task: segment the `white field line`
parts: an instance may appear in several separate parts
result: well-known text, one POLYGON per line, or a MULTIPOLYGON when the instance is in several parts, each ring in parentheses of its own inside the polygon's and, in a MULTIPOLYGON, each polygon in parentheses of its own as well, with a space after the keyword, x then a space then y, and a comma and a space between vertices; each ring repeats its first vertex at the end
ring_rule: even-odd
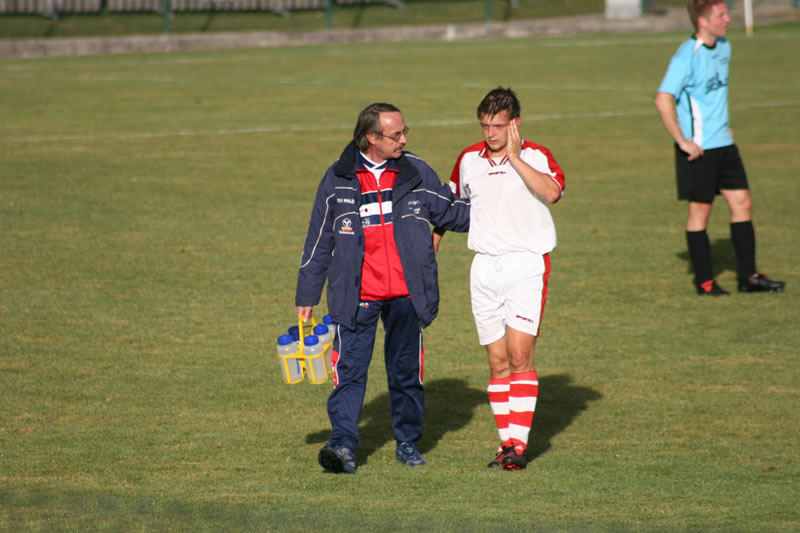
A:
MULTIPOLYGON (((58 82, 81 82, 123 84, 182 85, 190 87, 220 85, 229 86, 230 80, 219 79, 158 76, 154 77, 108 75, 84 75, 76 77, 58 77, 58 82)), ((344 88, 348 82, 354 87, 387 87, 396 88, 405 87, 422 88, 423 84, 416 82, 365 80, 354 83, 347 81, 328 79, 324 80, 285 78, 265 78, 247 83, 251 85, 257 84, 261 86, 304 86, 344 88)), ((573 83, 522 83, 512 85, 516 89, 544 91, 603 92, 655 94, 655 89, 652 84, 645 86, 628 86, 612 84, 592 83, 581 84, 573 83)), ((494 86, 494 82, 471 81, 457 83, 429 82, 424 85, 433 88, 468 89, 479 89, 483 91, 486 87, 494 86)), ((749 82, 745 85, 737 85, 736 93, 751 93, 756 92, 762 95, 771 92, 785 91, 784 87, 773 85, 755 85, 749 82)), ((28 79, 28 76, 16 76, 16 79, 28 79)))
MULTIPOLYGON (((56 80, 52 79, 48 82, 81 82, 123 84, 180 85, 192 87, 218 85, 230 86, 230 80, 223 79, 158 76, 146 76, 101 74, 72 77, 60 77, 56 80)), ((257 84, 261 86, 304 86, 344 88, 349 82, 354 87, 408 87, 421 88, 423 84, 417 82, 365 80, 354 83, 347 81, 328 79, 270 78, 266 77, 259 80, 247 82, 251 85, 257 84)), ((652 84, 645 86, 629 86, 612 84, 592 83, 581 84, 575 83, 522 83, 512 85, 516 89, 547 91, 598 91, 620 93, 632 93, 655 94, 655 89, 652 84)), ((428 82, 424 85, 432 88, 471 89, 483 89, 494 85, 494 82, 471 81, 458 83, 428 82)), ((784 91, 784 87, 773 85, 756 85, 750 83, 736 86, 736 93, 757 92, 762 95, 769 92, 784 91)), ((17 75, 15 79, 29 79, 33 76, 17 75)))
MULTIPOLYGON (((351 130, 353 125, 304 125, 302 126, 271 126, 218 130, 185 130, 154 132, 112 132, 99 134, 71 134, 36 136, 22 136, 0 137, 0 143, 6 144, 67 142, 74 141, 94 141, 114 139, 142 139, 153 138, 246 135, 253 134, 273 134, 343 130, 351 130)), ((571 120, 580 120, 634 116, 657 116, 655 108, 644 110, 591 112, 581 113, 528 115, 523 117, 525 121, 571 120)), ((475 123, 475 118, 468 119, 432 120, 415 123, 413 128, 460 126, 475 123)), ((771 108, 800 106, 800 101, 761 102, 733 107, 737 110, 757 108, 771 108)))
MULTIPOLYGON (((74 77, 58 77, 57 82, 76 82, 138 84, 167 85, 171 84, 195 87, 201 84, 205 86, 216 85, 230 86, 230 80, 203 78, 191 78, 187 77, 179 78, 164 76, 153 76, 115 75, 108 74, 104 75, 85 75, 74 77)), ((423 84, 416 82, 365 80, 356 83, 352 82, 330 79, 321 80, 290 78, 265 78, 249 83, 264 86, 300 86, 331 87, 342 88, 348 83, 355 87, 410 87, 421 88, 423 84)), ((552 91, 597 91, 620 92, 653 92, 653 87, 622 86, 611 84, 576 84, 537 83, 533 84, 514 84, 514 89, 522 89, 552 91)), ((424 85, 434 88, 484 89, 495 84, 491 82, 484 82, 475 81, 456 83, 429 82, 424 85)), ((26 76, 17 76, 16 79, 30 79, 26 76)), ((52 79, 48 82, 57 81, 52 79)))

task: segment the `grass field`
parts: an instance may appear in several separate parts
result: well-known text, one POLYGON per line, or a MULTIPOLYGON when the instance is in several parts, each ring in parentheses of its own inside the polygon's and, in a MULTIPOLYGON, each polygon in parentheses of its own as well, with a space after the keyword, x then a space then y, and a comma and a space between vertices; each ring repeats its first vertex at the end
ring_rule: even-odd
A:
MULTIPOLYGON (((528 39, 502 42, 400 43, 132 56, 0 61, 0 531, 308 531, 796 531, 800 525, 800 474, 797 413, 800 408, 800 257, 798 212, 800 153, 800 75, 793 50, 800 49, 800 27, 760 27, 753 39, 732 31, 731 119, 754 193, 759 269, 789 284, 784 294, 700 298, 693 293, 683 230, 685 205, 675 200, 671 143, 651 104, 669 58, 686 34, 528 39), (372 101, 390 101, 402 109, 411 128, 409 149, 426 158, 445 180, 460 149, 480 138, 473 111, 481 97, 498 83, 514 87, 523 101, 523 135, 550 148, 567 174, 567 196, 552 209, 560 233, 536 364, 542 382, 527 471, 510 474, 485 468, 498 441, 486 399, 487 366, 472 325, 467 282, 471 256, 464 235, 448 234, 440 253, 441 315, 426 332, 426 431, 420 445, 430 465, 412 470, 394 463, 382 353, 377 349, 363 414, 359 470, 355 476, 324 475, 315 460, 329 428, 324 406, 330 385, 282 384, 274 339, 293 322, 296 270, 314 191, 322 174, 347 141, 358 111, 372 101)), ((735 273, 724 204, 718 205, 709 228, 719 283, 735 290, 735 273)))

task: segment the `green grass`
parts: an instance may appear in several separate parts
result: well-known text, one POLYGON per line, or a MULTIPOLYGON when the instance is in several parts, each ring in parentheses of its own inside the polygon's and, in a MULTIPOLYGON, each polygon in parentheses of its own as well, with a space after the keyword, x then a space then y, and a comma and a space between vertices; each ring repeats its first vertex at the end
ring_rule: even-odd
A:
MULTIPOLYGON (((387 27, 402 25, 412 25, 482 23, 487 17, 485 0, 406 0, 405 7, 401 9, 385 4, 334 6, 331 27, 338 29, 387 27)), ((0 16, 0 38, 64 37, 79 36, 112 36, 126 34, 162 34, 164 29, 162 16, 158 13, 104 13, 89 15, 63 15, 56 21, 37 15, 12 15, 0 16)), ((170 33, 180 33, 243 31, 292 31, 325 30, 328 26, 326 10, 297 10, 286 16, 263 12, 178 12, 170 22, 170 33)), ((522 2, 513 10, 507 0, 493 0, 491 14, 492 21, 512 21, 557 16, 566 16, 603 12, 603 0, 570 0, 522 2)))
MULTIPOLYGON (((752 40, 735 30, 731 91, 732 121, 753 188, 760 269, 789 283, 785 294, 703 299, 693 294, 683 235, 685 204, 676 202, 670 141, 651 103, 669 58, 687 33, 481 42, 371 44, 171 54, 0 61, 0 530, 351 531, 411 530, 460 531, 795 531, 800 524, 797 444, 800 250, 797 218, 800 72, 790 51, 800 47, 800 29, 787 25, 760 29, 752 40), (471 256, 464 235, 447 234, 440 255, 442 302, 439 319, 425 332, 427 403, 425 434, 420 444, 430 465, 409 470, 394 463, 382 353, 377 349, 363 414, 359 472, 354 476, 323 475, 315 453, 328 435, 325 401, 331 386, 281 383, 274 338, 292 323, 296 269, 316 184, 348 139, 358 111, 372 101, 390 101, 402 109, 411 128, 409 148, 422 156, 445 178, 461 148, 481 138, 473 112, 482 95, 498 84, 514 86, 523 101, 523 135, 552 149, 567 174, 567 196, 553 208, 559 235, 537 363, 542 390, 531 440, 533 462, 525 473, 495 472, 486 468, 497 440, 485 394, 487 366, 472 325, 467 282, 471 256)), ((736 288, 724 203, 714 212, 710 230, 720 285, 736 288)))

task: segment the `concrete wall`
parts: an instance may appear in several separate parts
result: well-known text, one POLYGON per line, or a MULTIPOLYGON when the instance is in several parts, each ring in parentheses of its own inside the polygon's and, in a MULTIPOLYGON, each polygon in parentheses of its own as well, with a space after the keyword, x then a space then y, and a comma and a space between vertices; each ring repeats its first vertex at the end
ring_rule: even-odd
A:
POLYGON ((605 13, 606 18, 613 19, 630 19, 638 17, 642 15, 642 0, 606 0, 605 13))

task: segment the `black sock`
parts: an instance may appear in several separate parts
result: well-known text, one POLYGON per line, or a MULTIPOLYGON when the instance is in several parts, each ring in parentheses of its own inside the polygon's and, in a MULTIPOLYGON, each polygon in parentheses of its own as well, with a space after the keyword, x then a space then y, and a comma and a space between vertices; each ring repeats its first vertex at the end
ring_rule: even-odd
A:
POLYGON ((735 251, 737 260, 737 273, 739 281, 744 281, 757 271, 755 261, 755 236, 752 221, 730 223, 731 236, 735 251))
POLYGON ((695 283, 697 286, 706 281, 713 279, 711 260, 711 251, 709 239, 706 230, 698 231, 687 231, 686 235, 690 258, 695 275, 695 283))

